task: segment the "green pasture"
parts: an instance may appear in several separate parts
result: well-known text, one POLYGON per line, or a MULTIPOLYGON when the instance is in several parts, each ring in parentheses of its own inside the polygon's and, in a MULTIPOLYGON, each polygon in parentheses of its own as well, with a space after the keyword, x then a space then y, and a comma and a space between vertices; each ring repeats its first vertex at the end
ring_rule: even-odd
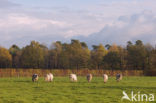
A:
POLYGON ((149 94, 153 93, 155 96, 156 92, 156 77, 124 77, 122 81, 117 83, 114 77, 110 77, 107 83, 104 83, 102 77, 93 77, 93 79, 90 84, 87 82, 86 77, 78 77, 78 82, 70 82, 68 77, 55 77, 53 82, 46 82, 45 83, 44 78, 39 78, 39 81, 34 83, 31 80, 31 78, 25 78, 21 77, 23 78, 0 78, 0 103, 128 103, 126 102, 131 103, 130 101, 126 100, 121 101, 122 95, 123 97, 122 91, 125 91, 130 97, 131 91, 134 91, 134 93, 138 93, 140 90, 140 94, 149 94))

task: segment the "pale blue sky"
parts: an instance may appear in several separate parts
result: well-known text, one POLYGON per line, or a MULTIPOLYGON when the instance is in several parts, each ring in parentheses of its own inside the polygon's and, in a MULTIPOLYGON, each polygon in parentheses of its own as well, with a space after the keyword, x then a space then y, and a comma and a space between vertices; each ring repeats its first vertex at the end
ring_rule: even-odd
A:
POLYGON ((155 45, 156 43, 156 5, 156 0, 0 0, 0 35, 4 39, 0 41, 0 45, 9 48, 12 44, 16 44, 21 47, 27 45, 31 40, 35 40, 48 45, 55 41, 60 40, 64 42, 66 41, 70 41, 71 38, 77 38, 81 40, 86 41, 89 45, 103 43, 103 44, 110 43, 117 43, 123 45, 129 40, 134 41, 138 39, 142 40, 146 43, 148 42, 155 45))

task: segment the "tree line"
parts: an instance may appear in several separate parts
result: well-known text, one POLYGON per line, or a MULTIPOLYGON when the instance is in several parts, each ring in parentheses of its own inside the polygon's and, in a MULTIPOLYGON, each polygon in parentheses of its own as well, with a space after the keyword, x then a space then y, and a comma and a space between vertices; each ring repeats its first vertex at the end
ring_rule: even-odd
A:
POLYGON ((71 43, 62 43, 59 41, 53 43, 49 48, 46 46, 35 41, 31 41, 31 43, 22 48, 20 48, 16 45, 12 45, 9 49, 3 48, 5 47, 0 47, 0 68, 28 68, 55 69, 86 69, 84 68, 93 69, 97 69, 118 70, 122 70, 126 69, 137 70, 147 70, 152 69, 150 70, 156 69, 156 47, 153 46, 149 44, 143 44, 142 40, 137 40, 134 44, 130 41, 128 41, 126 46, 125 47, 118 45, 114 44, 110 45, 110 44, 105 45, 105 46, 101 44, 97 45, 93 45, 91 50, 90 50, 85 42, 81 42, 78 40, 71 39, 71 43))

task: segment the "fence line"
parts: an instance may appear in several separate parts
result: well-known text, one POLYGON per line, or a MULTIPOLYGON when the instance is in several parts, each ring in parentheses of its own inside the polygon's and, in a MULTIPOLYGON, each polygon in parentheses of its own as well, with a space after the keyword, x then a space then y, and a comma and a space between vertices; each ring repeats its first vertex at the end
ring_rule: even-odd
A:
POLYGON ((79 76, 85 76, 86 74, 91 73, 95 76, 102 76, 103 73, 104 75, 104 73, 109 75, 110 76, 114 76, 118 73, 122 73, 125 76, 143 76, 143 71, 141 70, 115 70, 111 71, 113 70, 103 70, 99 69, 101 70, 94 69, 96 70, 84 69, 78 69, 80 70, 74 69, 73 70, 67 69, 0 69, 0 77, 31 77, 33 73, 34 74, 35 73, 39 75, 40 76, 44 76, 45 74, 50 72, 54 74, 54 76, 67 76, 71 73, 75 73, 79 76))

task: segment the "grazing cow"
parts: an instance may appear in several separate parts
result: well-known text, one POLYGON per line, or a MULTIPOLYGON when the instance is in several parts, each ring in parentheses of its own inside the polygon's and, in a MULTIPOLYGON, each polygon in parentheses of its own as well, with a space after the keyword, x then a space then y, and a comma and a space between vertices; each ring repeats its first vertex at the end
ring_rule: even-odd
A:
POLYGON ((92 74, 87 74, 87 78, 88 82, 91 82, 92 78, 92 74))
POLYGON ((33 74, 32 76, 32 80, 33 82, 38 81, 38 75, 37 74, 33 74))
POLYGON ((104 83, 106 83, 108 80, 108 75, 107 74, 103 74, 104 83))
POLYGON ((53 82, 53 74, 51 73, 47 74, 45 76, 45 81, 51 82, 52 80, 53 82))
POLYGON ((77 78, 76 74, 71 74, 69 75, 70 81, 74 82, 77 82, 77 78))
POLYGON ((122 79, 122 74, 117 74, 116 77, 117 82, 121 81, 122 79))

